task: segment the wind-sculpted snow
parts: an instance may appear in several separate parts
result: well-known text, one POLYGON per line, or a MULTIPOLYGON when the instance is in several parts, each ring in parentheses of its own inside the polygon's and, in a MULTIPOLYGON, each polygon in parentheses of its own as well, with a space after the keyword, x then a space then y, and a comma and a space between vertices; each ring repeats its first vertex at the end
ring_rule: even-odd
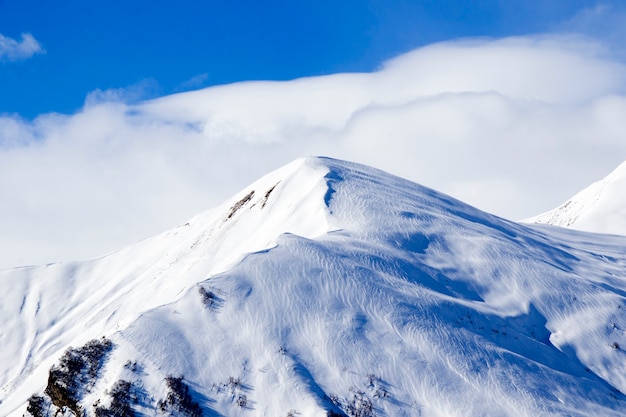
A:
POLYGON ((188 225, 91 262, 2 272, 0 280, 6 296, 0 311, 3 324, 2 384, 0 414, 22 415, 29 395, 44 393, 47 372, 69 346, 80 346, 91 339, 106 335, 114 347, 94 384, 81 401, 86 414, 112 409, 121 400, 106 393, 123 393, 137 415, 197 415, 198 405, 205 416, 375 416, 540 416, 618 416, 626 414, 626 299, 626 238, 591 234, 543 226, 525 226, 489 215, 430 189, 361 165, 324 158, 301 159, 259 180, 224 205, 191 220, 188 225))

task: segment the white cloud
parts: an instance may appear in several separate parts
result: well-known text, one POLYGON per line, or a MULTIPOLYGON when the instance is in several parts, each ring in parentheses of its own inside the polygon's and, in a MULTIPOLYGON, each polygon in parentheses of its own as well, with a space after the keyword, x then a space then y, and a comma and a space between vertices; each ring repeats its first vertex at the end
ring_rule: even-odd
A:
POLYGON ((222 201, 259 176, 302 155, 327 155, 369 164, 451 194, 478 207, 511 218, 524 218, 554 207, 580 189, 608 173, 626 158, 626 127, 625 66, 610 57, 600 45, 584 38, 556 36, 450 42, 421 48, 385 63, 377 73, 341 74, 282 82, 248 82, 183 93, 136 104, 126 104, 114 94, 103 93, 107 100, 92 100, 81 112, 71 116, 45 115, 30 123, 11 117, 0 118, 0 224, 2 235, 3 266, 95 256, 179 224, 196 213, 222 201))
POLYGON ((178 92, 182 91, 186 91, 194 89, 197 89, 201 87, 206 83, 209 78, 209 73, 201 73, 203 74, 198 74, 183 82, 174 89, 178 92))
POLYGON ((626 5, 623 1, 617 0, 608 0, 604 1, 598 1, 581 9, 573 16, 560 24, 557 29, 561 31, 568 31, 576 33, 582 33, 603 40, 613 51, 622 57, 626 57, 626 51, 623 40, 626 35, 626 5))
POLYGON ((44 50, 36 39, 30 33, 23 33, 20 41, 7 37, 0 34, 0 61, 4 60, 15 61, 29 58, 38 53, 44 53, 44 50))
POLYGON ((158 83, 155 79, 148 78, 127 87, 105 90, 97 89, 87 94, 85 101, 85 106, 86 108, 98 105, 104 103, 113 103, 117 102, 124 103, 132 103, 152 97, 155 97, 160 88, 158 83))

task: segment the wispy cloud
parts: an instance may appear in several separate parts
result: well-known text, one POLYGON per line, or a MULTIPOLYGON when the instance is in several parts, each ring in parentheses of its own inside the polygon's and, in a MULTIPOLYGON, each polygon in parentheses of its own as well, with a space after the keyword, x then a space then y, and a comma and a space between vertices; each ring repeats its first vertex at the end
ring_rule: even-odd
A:
POLYGON ((626 50, 623 40, 626 35, 626 3, 618 0, 606 0, 596 2, 580 9, 575 15, 560 24, 556 30, 585 34, 602 40, 609 45, 612 51, 626 58, 626 50))
POLYGON ((21 35, 21 40, 17 40, 4 36, 0 33, 0 61, 16 61, 29 58, 36 54, 45 52, 37 40, 29 33, 25 33, 21 35))
POLYGON ((206 81, 210 78, 208 73, 201 73, 203 74, 198 74, 183 82, 178 86, 174 90, 178 92, 183 91, 187 91, 193 89, 197 89, 205 85, 206 81))
POLYGON ((96 93, 82 111, 70 116, 44 115, 30 123, 8 115, 0 119, 0 248, 4 266, 99 255, 175 225, 225 199, 261 175, 302 155, 326 155, 370 164, 450 194, 486 210, 511 218, 524 218, 552 208, 582 188, 607 174, 626 158, 626 117, 626 66, 605 53, 602 45, 582 37, 555 36, 450 42, 423 47, 385 63, 377 73, 341 74, 282 82, 249 82, 204 89, 132 104, 118 91, 96 93))
POLYGON ((156 97, 160 90, 160 86, 156 80, 149 78, 126 87, 120 88, 101 90, 103 89, 97 89, 89 93, 88 94, 85 99, 85 107, 92 107, 99 104, 116 102, 123 103, 136 103, 140 101, 156 97))

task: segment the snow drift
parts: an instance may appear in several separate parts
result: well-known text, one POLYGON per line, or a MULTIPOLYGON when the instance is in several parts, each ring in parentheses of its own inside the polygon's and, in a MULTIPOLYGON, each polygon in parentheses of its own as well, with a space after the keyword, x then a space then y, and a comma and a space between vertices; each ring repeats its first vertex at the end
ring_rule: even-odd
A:
POLYGON ((1 271, 2 356, 0 360, 0 415, 20 415, 29 410, 53 415, 62 402, 63 393, 72 388, 72 404, 61 408, 69 416, 76 410, 87 415, 368 416, 566 415, 570 416, 623 415, 626 411, 626 357, 622 349, 626 344, 626 238, 514 223, 480 211, 443 194, 366 166, 324 158, 309 158, 296 161, 260 179, 227 202, 173 230, 97 260, 1 271))

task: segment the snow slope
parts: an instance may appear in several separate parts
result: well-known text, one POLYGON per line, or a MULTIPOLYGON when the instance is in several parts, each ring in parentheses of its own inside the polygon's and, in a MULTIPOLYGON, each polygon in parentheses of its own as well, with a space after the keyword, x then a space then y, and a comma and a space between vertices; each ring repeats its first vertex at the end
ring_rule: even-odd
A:
POLYGON ((531 223, 551 224, 557 226, 598 233, 604 233, 626 235, 626 161, 605 178, 592 184, 555 209, 546 212, 524 221, 531 223))
MULTIPOLYGON (((95 380, 86 386, 79 403, 90 416, 97 406, 110 405, 116 381, 130 381, 133 394, 132 408, 141 415, 167 415, 168 376, 181 377, 206 416, 325 416, 331 410, 335 415, 442 416, 507 415, 617 416, 626 414, 626 305, 626 238, 518 224, 492 216, 430 189, 365 166, 324 158, 299 159, 259 180, 220 207, 200 215, 179 228, 94 261, 8 270, 0 272, 2 336, 0 366, 0 415, 23 415, 29 395, 44 392, 49 370, 69 348, 106 335, 114 344, 95 380)), ((175 415, 192 415, 179 408, 175 415)))

